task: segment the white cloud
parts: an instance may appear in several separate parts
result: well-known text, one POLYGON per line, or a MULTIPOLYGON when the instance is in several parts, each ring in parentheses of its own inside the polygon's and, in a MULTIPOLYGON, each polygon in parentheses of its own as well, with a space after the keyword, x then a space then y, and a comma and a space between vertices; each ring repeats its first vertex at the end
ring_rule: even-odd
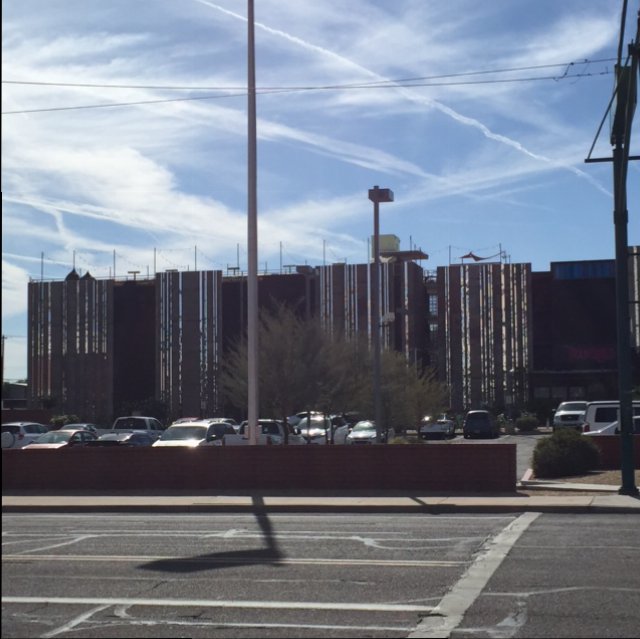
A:
MULTIPOLYGON (((562 202, 580 202, 582 216, 592 221, 612 206, 610 168, 583 163, 611 91, 611 76, 568 81, 413 88, 310 91, 258 95, 260 260, 276 266, 281 246, 298 260, 320 261, 328 251, 362 261, 371 231, 371 209, 365 193, 375 183, 394 188, 397 201, 383 214, 385 229, 415 241, 433 255, 464 231, 481 238, 499 219, 507 244, 512 223, 535 211, 544 224, 571 224, 573 218, 548 215, 562 202)), ((19 316, 26 306, 25 278, 39 272, 38 256, 46 254, 47 272, 68 270, 72 256, 106 275, 116 250, 120 273, 126 264, 151 264, 155 247, 163 267, 190 262, 195 244, 208 265, 235 263, 237 251, 246 259, 246 97, 221 97, 217 99, 3 116, 3 301, 11 298, 19 316)), ((619 20, 618 1, 541 3, 536 0, 446 3, 405 0, 389 3, 360 0, 302 3, 297 0, 261 0, 256 6, 257 85, 274 87, 334 85, 603 58, 615 53, 619 20)), ((246 4, 228 0, 169 3, 136 3, 136 12, 119 0, 106 3, 3 3, 3 79, 127 85, 243 87, 246 83, 246 4)), ((147 88, 64 87, 3 84, 3 111, 192 97, 204 94, 147 88)), ((527 261, 598 255, 611 215, 593 228, 593 245, 569 248, 553 234, 516 259, 527 261)), ((630 243, 640 243, 640 228, 630 210, 630 243)), ((639 200, 638 185, 630 182, 630 208, 639 200)))

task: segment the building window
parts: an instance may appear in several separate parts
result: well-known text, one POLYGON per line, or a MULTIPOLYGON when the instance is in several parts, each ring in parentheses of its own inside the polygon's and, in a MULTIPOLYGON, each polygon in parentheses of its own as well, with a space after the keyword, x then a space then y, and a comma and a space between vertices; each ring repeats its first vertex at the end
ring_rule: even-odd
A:
POLYGON ((552 271, 554 279, 561 280, 591 279, 610 278, 615 278, 615 262, 612 260, 605 260, 601 261, 568 262, 564 263, 551 263, 552 271))

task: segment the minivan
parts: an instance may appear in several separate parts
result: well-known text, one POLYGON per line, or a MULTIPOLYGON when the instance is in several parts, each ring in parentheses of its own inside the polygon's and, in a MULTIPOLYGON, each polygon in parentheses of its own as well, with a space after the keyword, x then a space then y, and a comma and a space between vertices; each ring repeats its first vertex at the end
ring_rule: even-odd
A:
POLYGON ((490 412, 485 410, 473 410, 466 413, 463 424, 463 434, 464 438, 469 438, 475 436, 481 436, 493 438, 500 436, 499 427, 496 420, 490 412))
MULTIPOLYGON (((598 430, 614 422, 619 420, 619 406, 620 402, 616 400, 610 401, 599 401, 589 402, 586 408, 582 432, 588 432, 598 430)), ((636 416, 640 415, 640 400, 632 400, 632 414, 636 416)))

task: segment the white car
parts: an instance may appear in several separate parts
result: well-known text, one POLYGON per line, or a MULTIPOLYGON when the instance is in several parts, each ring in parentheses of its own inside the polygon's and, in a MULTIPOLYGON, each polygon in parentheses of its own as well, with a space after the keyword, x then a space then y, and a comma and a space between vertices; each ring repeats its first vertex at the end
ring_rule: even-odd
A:
MULTIPOLYGON (((356 445, 369 444, 376 444, 376 427, 375 422, 368 420, 363 420, 355 424, 355 425, 346 438, 346 444, 356 445)), ((389 428, 386 433, 384 432, 381 433, 381 443, 385 443, 395 437, 395 432, 393 428, 389 428)))
POLYGON ((442 439, 451 438, 455 437, 455 422, 449 419, 441 418, 434 420, 429 417, 424 417, 420 424, 419 431, 419 436, 423 439, 437 438, 442 439))
POLYGON ((305 439, 308 444, 316 445, 329 443, 331 436, 331 420, 321 414, 312 414, 309 420, 305 417, 301 418, 295 426, 296 431, 305 439))
POLYGON ((553 433, 560 429, 567 428, 573 428, 580 431, 585 420, 585 414, 587 406, 587 401, 568 401, 560 404, 554 413, 552 427, 553 433))
POLYGON ((61 430, 50 431, 41 435, 34 441, 23 447, 23 450, 48 449, 56 449, 79 446, 86 446, 88 443, 97 439, 97 435, 87 430, 82 429, 72 430, 61 430))
MULTIPOLYGON (((614 435, 620 434, 620 427, 618 421, 615 421, 597 430, 584 430, 582 435, 589 436, 614 435)), ((640 416, 633 416, 633 434, 640 435, 640 416)))
POLYGON ((152 445, 152 447, 164 447, 171 446, 196 448, 202 446, 223 446, 224 435, 235 435, 235 430, 232 425, 226 422, 215 422, 211 423, 208 419, 199 421, 183 422, 177 424, 173 424, 163 431, 158 438, 152 445))
POLYGON ((39 438, 43 434, 49 432, 49 428, 43 424, 32 422, 11 422, 2 424, 1 441, 1 445, 2 449, 9 448, 22 448, 39 438))

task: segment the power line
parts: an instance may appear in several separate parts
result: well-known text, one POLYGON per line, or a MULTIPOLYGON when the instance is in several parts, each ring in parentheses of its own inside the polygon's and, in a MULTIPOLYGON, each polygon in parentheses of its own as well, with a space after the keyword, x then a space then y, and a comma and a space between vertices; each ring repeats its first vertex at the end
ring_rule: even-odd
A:
MULTIPOLYGON (((314 87, 298 87, 262 89, 256 91, 257 94, 265 95, 309 91, 335 90, 416 88, 421 87, 454 86, 464 86, 484 84, 493 84, 538 81, 557 81, 606 75, 612 74, 608 69, 604 71, 559 76, 542 76, 522 78, 499 79, 457 82, 419 82, 407 83, 395 82, 391 84, 374 84, 314 87)), ((33 109, 26 109, 11 111, 3 111, 2 115, 22 114, 87 109, 105 108, 188 101, 221 99, 247 96, 246 92, 232 94, 209 96, 197 96, 186 98, 170 98, 119 103, 83 105, 78 105, 59 107, 52 107, 33 109)), ((102 88, 126 88, 124 87, 106 87, 102 88)))
MULTIPOLYGON (((287 91, 361 88, 400 84, 470 76, 526 71, 550 68, 565 67, 569 68, 576 65, 615 61, 615 57, 602 59, 577 61, 518 67, 465 72, 374 81, 370 82, 326 85, 314 85, 263 87, 258 90, 265 91, 287 91)), ((199 86, 165 85, 122 84, 53 82, 39 81, 2 80, 2 84, 42 86, 54 86, 76 88, 104 88, 127 89, 169 90, 204 91, 244 91, 246 87, 238 86, 199 86)))

